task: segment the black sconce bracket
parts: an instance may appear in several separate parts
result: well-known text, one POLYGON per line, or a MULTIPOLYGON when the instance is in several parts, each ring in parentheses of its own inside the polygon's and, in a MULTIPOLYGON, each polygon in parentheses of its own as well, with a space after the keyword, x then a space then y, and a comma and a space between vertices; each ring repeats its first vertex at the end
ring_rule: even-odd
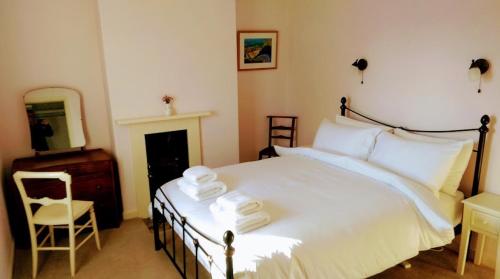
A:
POLYGON ((357 68, 359 69, 357 70, 363 71, 367 68, 368 64, 367 60, 362 58, 360 59, 356 59, 356 61, 351 65, 353 66, 357 68))
POLYGON ((481 75, 485 73, 489 70, 490 65, 488 61, 486 59, 480 58, 481 59, 472 60, 472 62, 469 68, 469 69, 478 68, 480 71, 481 75))
POLYGON ((358 68, 359 71, 361 71, 362 77, 361 84, 365 83, 364 82, 364 80, 363 71, 367 68, 368 64, 367 60, 363 58, 359 59, 355 59, 357 60, 351 65, 353 66, 357 68, 358 68))
MULTIPOLYGON (((489 69, 490 65, 488 61, 487 60, 483 58, 478 58, 480 59, 472 60, 469 70, 475 68, 479 69, 481 76, 486 73, 489 69)), ((481 93, 481 78, 480 76, 479 83, 479 87, 477 92, 480 93, 481 93)))

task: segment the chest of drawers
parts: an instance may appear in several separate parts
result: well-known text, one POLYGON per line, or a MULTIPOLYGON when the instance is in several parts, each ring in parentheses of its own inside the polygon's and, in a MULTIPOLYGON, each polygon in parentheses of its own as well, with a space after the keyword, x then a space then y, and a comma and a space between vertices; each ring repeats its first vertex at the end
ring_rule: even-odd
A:
MULTIPOLYGON (((94 201, 95 212, 99 229, 119 227, 122 220, 122 210, 121 195, 116 164, 111 155, 100 149, 82 151, 35 157, 16 159, 12 166, 12 173, 18 170, 29 171, 64 171, 72 175, 72 196, 74 200, 85 200, 94 201)), ((16 186, 12 180, 7 184, 6 195, 10 222, 17 246, 23 248, 29 247, 29 236, 25 212, 16 186)), ((40 198, 45 196, 56 199, 65 197, 64 185, 58 181, 52 180, 25 181, 26 190, 29 196, 40 198)))

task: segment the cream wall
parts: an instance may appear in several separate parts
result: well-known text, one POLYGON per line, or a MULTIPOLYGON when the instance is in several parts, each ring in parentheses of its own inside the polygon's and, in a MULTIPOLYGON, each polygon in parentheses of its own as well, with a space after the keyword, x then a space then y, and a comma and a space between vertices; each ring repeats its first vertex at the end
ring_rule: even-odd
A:
MULTIPOLYGON (((339 112, 340 96, 350 96, 352 106, 372 116, 410 127, 435 129, 446 128, 478 127, 481 115, 488 114, 494 117, 487 152, 489 158, 484 166, 482 189, 500 194, 500 139, 495 133, 496 115, 500 113, 500 78, 496 72, 500 59, 500 2, 495 0, 461 1, 450 0, 440 1, 385 0, 377 1, 303 1, 293 0, 290 7, 290 75, 288 81, 290 100, 289 111, 297 112, 301 120, 300 142, 304 144, 312 142, 315 130, 324 116, 332 117, 339 112), (492 64, 489 74, 484 78, 481 94, 477 94, 477 82, 470 81, 466 72, 472 58, 486 57, 492 64), (350 64, 358 57, 366 57, 370 65, 365 73, 365 85, 360 85, 360 76, 350 64)), ((494 243, 488 243, 486 264, 494 266, 494 243)))
POLYGON ((65 86, 77 89, 82 95, 83 119, 88 148, 99 147, 110 151, 112 147, 111 129, 109 123, 107 100, 101 58, 101 45, 96 1, 76 1, 54 0, 42 1, 18 0, 14 1, 0 0, 0 117, 2 124, 2 137, 3 163, 5 168, 9 168, 14 158, 32 155, 27 117, 23 105, 23 94, 30 89, 46 86, 65 86))
POLYGON ((240 129, 239 135, 240 162, 257 160, 259 150, 267 146, 268 126, 266 115, 278 115, 287 114, 287 81, 289 69, 289 35, 288 0, 236 0, 237 30, 275 30, 279 31, 278 69, 274 70, 242 71, 238 72, 238 98, 239 104, 238 108, 240 129))
MULTIPOLYGON (((162 95, 167 94, 174 96, 174 107, 179 112, 213 111, 215 115, 201 120, 204 164, 215 167, 238 162, 238 130, 236 56, 236 33, 235 0, 195 1, 152 0, 145 1, 103 0, 99 2, 105 61, 112 120, 123 118, 157 116, 163 114, 162 95)), ((114 139, 116 155, 120 163, 120 170, 125 217, 133 217, 136 207, 132 171, 130 141, 127 128, 114 124, 114 139)), ((137 187, 147 187, 147 185, 137 185, 137 187)))
POLYGON ((14 260, 14 244, 13 239, 11 235, 8 219, 3 191, 3 177, 2 154, 2 150, 0 147, 0 278, 8 279, 12 277, 12 273, 14 260))

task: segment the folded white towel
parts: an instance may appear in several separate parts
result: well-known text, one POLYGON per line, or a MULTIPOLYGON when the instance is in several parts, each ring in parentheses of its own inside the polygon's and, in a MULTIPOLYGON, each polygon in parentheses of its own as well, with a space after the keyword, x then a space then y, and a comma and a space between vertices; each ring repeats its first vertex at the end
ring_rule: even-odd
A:
POLYGON ((177 181, 180 190, 193 199, 197 201, 202 201, 207 199, 214 198, 223 194, 227 191, 227 187, 224 182, 219 181, 215 181, 206 183, 202 185, 196 185, 191 183, 184 178, 182 178, 177 181))
POLYGON ((183 177, 187 179, 190 182, 196 185, 200 185, 206 183, 212 182, 216 180, 217 179, 217 175, 214 171, 209 168, 205 166, 195 166, 189 168, 183 172, 183 177))
POLYGON ((216 221, 236 233, 240 234, 248 232, 269 224, 271 220, 270 216, 267 212, 263 211, 254 212, 254 213, 246 215, 239 215, 232 212, 225 211, 223 208, 216 203, 212 203, 210 206, 210 210, 212 213, 216 221))
POLYGON ((252 198, 243 194, 238 191, 232 191, 216 199, 217 204, 221 207, 226 211, 230 211, 234 212, 238 214, 244 215, 259 211, 263 208, 263 202, 252 198))

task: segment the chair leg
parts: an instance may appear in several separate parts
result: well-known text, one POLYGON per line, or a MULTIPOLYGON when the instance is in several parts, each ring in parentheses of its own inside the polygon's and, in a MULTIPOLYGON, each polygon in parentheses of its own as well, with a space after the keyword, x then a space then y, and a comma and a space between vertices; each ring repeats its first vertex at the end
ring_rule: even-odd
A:
POLYGON ((32 244, 32 278, 36 278, 37 274, 38 262, 38 253, 37 246, 32 244))
POLYGON ((49 229, 50 239, 51 247, 55 247, 55 240, 54 231, 54 227, 53 225, 49 225, 49 229))
POLYGON ((32 278, 36 278, 37 274, 38 264, 38 246, 36 232, 35 226, 32 224, 30 224, 30 235, 32 254, 32 278))
POLYGON ((93 205, 90 209, 90 216, 92 221, 92 225, 97 248, 99 250, 101 250, 101 248, 99 236, 96 220, 94 209, 93 205))
POLYGON ((69 230, 69 242, 70 256, 69 254, 71 277, 73 278, 75 275, 75 232, 74 225, 73 227, 70 223, 69 230))

